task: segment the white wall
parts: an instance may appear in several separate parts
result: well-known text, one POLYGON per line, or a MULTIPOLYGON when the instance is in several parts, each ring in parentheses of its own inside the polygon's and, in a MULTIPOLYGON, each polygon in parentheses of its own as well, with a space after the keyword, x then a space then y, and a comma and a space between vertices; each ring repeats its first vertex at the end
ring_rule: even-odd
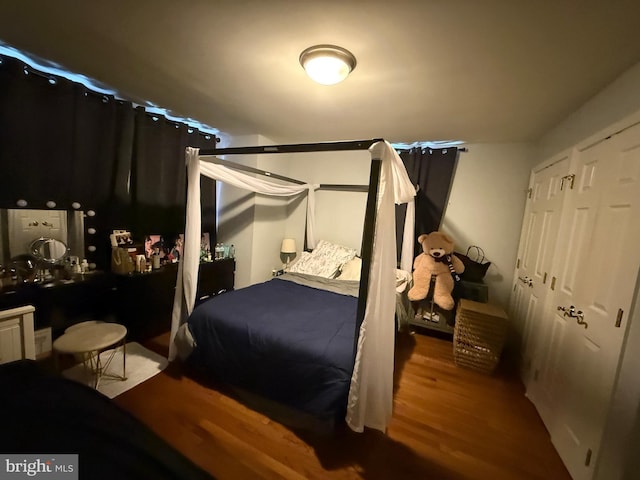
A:
MULTIPOLYGON (((451 194, 444 217, 443 229, 452 234, 459 249, 466 249, 469 244, 481 245, 492 263, 486 278, 490 291, 490 300, 506 307, 511 284, 525 200, 525 193, 530 169, 536 162, 531 147, 523 144, 474 144, 466 146, 469 151, 460 154, 451 194)), ((220 185, 220 212, 219 241, 235 244, 237 253, 236 288, 268 279, 270 272, 281 264, 279 249, 282 238, 295 238, 299 253, 304 245, 306 198, 299 197, 286 201, 249 194, 229 186, 220 185)), ((370 169, 370 154, 366 151, 346 151, 264 155, 245 157, 230 156, 227 160, 240 161, 246 164, 311 183, 368 184, 370 169)), ((316 239, 325 239, 360 250, 366 202, 366 192, 317 191, 316 196, 316 239)), ((232 146, 273 144, 261 136, 234 138, 232 146)))
MULTIPOLYGON (((298 252, 302 251, 305 237, 306 195, 285 199, 252 194, 244 190, 218 183, 219 195, 219 216, 218 241, 236 245, 236 289, 270 279, 272 269, 281 268, 284 258, 279 254, 282 238, 295 238, 298 252)), ((229 156, 225 159, 314 184, 330 183, 368 185, 369 178, 370 156, 367 151, 352 152, 317 152, 305 154, 269 154, 241 156, 229 156)), ((360 250, 367 192, 316 191, 316 239, 325 239, 360 250)), ((267 145, 275 143, 262 136, 256 135, 231 138, 231 146, 267 145)))
MULTIPOLYGON (((255 207, 250 284, 259 283, 270 279, 272 270, 281 266, 280 259, 281 240, 285 237, 285 228, 288 212, 288 205, 289 199, 273 197, 262 195, 255 195, 255 207)), ((267 171, 287 176, 288 160, 279 155, 257 155, 257 168, 267 171)))
POLYGON ((530 170, 535 163, 532 146, 525 144, 466 144, 468 151, 460 153, 448 204, 446 208, 441 228, 452 236, 456 244, 456 250, 465 253, 469 245, 478 245, 484 250, 487 260, 492 262, 484 280, 489 288, 489 301, 500 305, 506 309, 510 293, 525 202, 530 170))
MULTIPOLYGON (((234 245, 236 252, 236 264, 235 287, 240 288, 269 279, 272 270, 278 263, 280 244, 284 235, 285 221, 287 214, 287 200, 270 198, 218 182, 218 241, 234 245)), ((287 162, 277 162, 269 155, 229 155, 226 160, 286 175, 287 162)), ((229 147, 264 145, 274 143, 260 135, 231 137, 229 147)))
POLYGON ((601 92, 564 120, 557 126, 542 137, 538 143, 538 155, 541 161, 563 150, 572 146, 628 116, 640 110, 640 62, 623 74, 601 92))
MULTIPOLYGON (((251 266, 251 254, 253 246, 253 237, 255 206, 255 195, 245 190, 240 189, 217 181, 218 241, 228 244, 233 244, 235 248, 236 258, 235 287, 239 288, 250 284, 251 266)), ((234 156, 226 159, 242 164, 255 167, 256 158, 247 156, 234 156)), ((252 137, 243 137, 239 142, 244 140, 249 144, 253 144, 252 137)))
MULTIPOLYGON (((324 239, 359 250, 361 245, 367 194, 366 192, 341 192, 316 190, 316 240, 324 239)), ((289 176, 312 184, 341 184, 368 185, 371 160, 369 151, 357 151, 300 153, 290 156, 289 176)), ((304 239, 304 222, 307 200, 295 202, 291 202, 289 216, 286 226, 287 235, 296 239, 298 251, 302 251, 304 239)))

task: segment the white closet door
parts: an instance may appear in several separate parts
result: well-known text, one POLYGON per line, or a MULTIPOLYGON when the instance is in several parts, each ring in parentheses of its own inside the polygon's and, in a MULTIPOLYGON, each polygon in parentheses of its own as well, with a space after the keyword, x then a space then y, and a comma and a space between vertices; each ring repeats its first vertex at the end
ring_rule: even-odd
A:
POLYGON ((555 377, 554 387, 558 400, 555 413, 556 419, 550 429, 552 440, 574 480, 592 478, 613 389, 629 312, 640 263, 640 251, 636 244, 640 234, 640 127, 636 126, 579 152, 576 159, 574 187, 567 199, 558 248, 564 254, 554 264, 558 281, 547 310, 562 331, 561 340, 551 347, 558 355, 559 360, 551 373, 555 377))
MULTIPOLYGON (((534 170, 530 183, 530 197, 527 203, 519 251, 512 306, 512 315, 523 320, 522 345, 522 377, 531 398, 530 386, 538 377, 539 355, 548 355, 541 341, 548 329, 544 324, 543 307, 551 277, 550 274, 563 200, 564 177, 568 174, 569 162, 569 154, 567 153, 534 170)), ((532 400, 536 404, 535 391, 532 400)))

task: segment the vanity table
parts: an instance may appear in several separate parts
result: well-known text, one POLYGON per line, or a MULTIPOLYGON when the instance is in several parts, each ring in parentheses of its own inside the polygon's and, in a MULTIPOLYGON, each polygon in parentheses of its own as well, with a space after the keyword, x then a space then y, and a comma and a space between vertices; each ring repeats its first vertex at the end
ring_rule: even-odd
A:
POLYGON ((110 274, 102 272, 96 272, 86 275, 78 275, 69 280, 25 283, 0 289, 0 310, 4 310, 32 304, 35 308, 34 317, 34 330, 51 326, 53 338, 60 336, 65 329, 74 324, 89 319, 101 319, 109 316, 113 300, 113 281, 110 274))
MULTIPOLYGON (((0 290, 0 310, 29 305, 35 306, 34 320, 35 329, 51 327, 54 341, 70 326, 86 320, 102 320, 115 321, 126 326, 129 340, 142 341, 164 333, 170 330, 171 319, 177 274, 178 264, 169 264, 148 273, 134 273, 123 275, 97 271, 86 275, 77 275, 71 280, 27 283, 12 287, 6 287, 0 290)), ((198 287, 196 302, 201 301, 234 288, 235 262, 232 258, 200 264, 198 287)))
MULTIPOLYGON (((123 275, 95 270, 85 274, 77 272, 81 260, 86 258, 90 264, 98 258, 96 250, 101 244, 97 236, 95 210, 83 211, 75 201, 68 210, 56 210, 48 205, 49 210, 20 208, 0 209, 0 264, 14 270, 15 284, 0 286, 0 311, 33 304, 35 330, 51 327, 51 339, 55 341, 69 326, 88 320, 103 320, 120 323, 127 328, 128 338, 134 341, 142 341, 169 331, 170 327, 178 264, 168 264, 150 272, 123 275)), ((235 261, 230 259, 201 263, 197 301, 233 288, 234 284, 235 261)))
POLYGON ((26 208, 27 201, 18 201, 15 208, 0 208, 0 263, 3 267, 0 289, 0 311, 30 305, 35 306, 34 319, 35 330, 50 327, 52 340, 62 334, 67 327, 84 320, 107 319, 112 313, 113 280, 110 273, 92 270, 83 274, 80 268, 81 259, 88 259, 87 264, 95 261, 97 240, 96 234, 95 211, 75 201, 65 207, 52 201, 34 208, 26 208))

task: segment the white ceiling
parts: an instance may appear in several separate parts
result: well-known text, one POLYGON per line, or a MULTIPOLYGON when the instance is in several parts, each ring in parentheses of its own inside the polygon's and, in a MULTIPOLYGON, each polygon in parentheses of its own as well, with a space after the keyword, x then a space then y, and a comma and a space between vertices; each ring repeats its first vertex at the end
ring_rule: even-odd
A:
POLYGON ((182 116, 196 119, 232 136, 259 133, 277 141, 323 141, 383 137, 395 143, 428 140, 461 140, 469 142, 533 142, 640 59, 640 3, 636 0, 422 0, 369 1, 243 0, 113 0, 106 2, 67 0, 0 0, 0 40, 110 85, 132 100, 152 102, 182 116), (358 59, 357 68, 344 83, 323 87, 308 80, 297 60, 304 48, 318 43, 331 43, 350 49, 358 59))

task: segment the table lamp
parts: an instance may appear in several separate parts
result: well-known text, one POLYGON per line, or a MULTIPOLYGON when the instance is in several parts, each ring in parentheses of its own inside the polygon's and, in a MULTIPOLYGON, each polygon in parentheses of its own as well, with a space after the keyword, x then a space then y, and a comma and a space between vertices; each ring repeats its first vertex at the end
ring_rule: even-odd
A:
POLYGON ((291 254, 296 254, 296 246, 295 239, 289 238, 285 238, 282 242, 281 249, 281 253, 286 256, 286 264, 282 267, 286 270, 288 269, 290 261, 291 254))

